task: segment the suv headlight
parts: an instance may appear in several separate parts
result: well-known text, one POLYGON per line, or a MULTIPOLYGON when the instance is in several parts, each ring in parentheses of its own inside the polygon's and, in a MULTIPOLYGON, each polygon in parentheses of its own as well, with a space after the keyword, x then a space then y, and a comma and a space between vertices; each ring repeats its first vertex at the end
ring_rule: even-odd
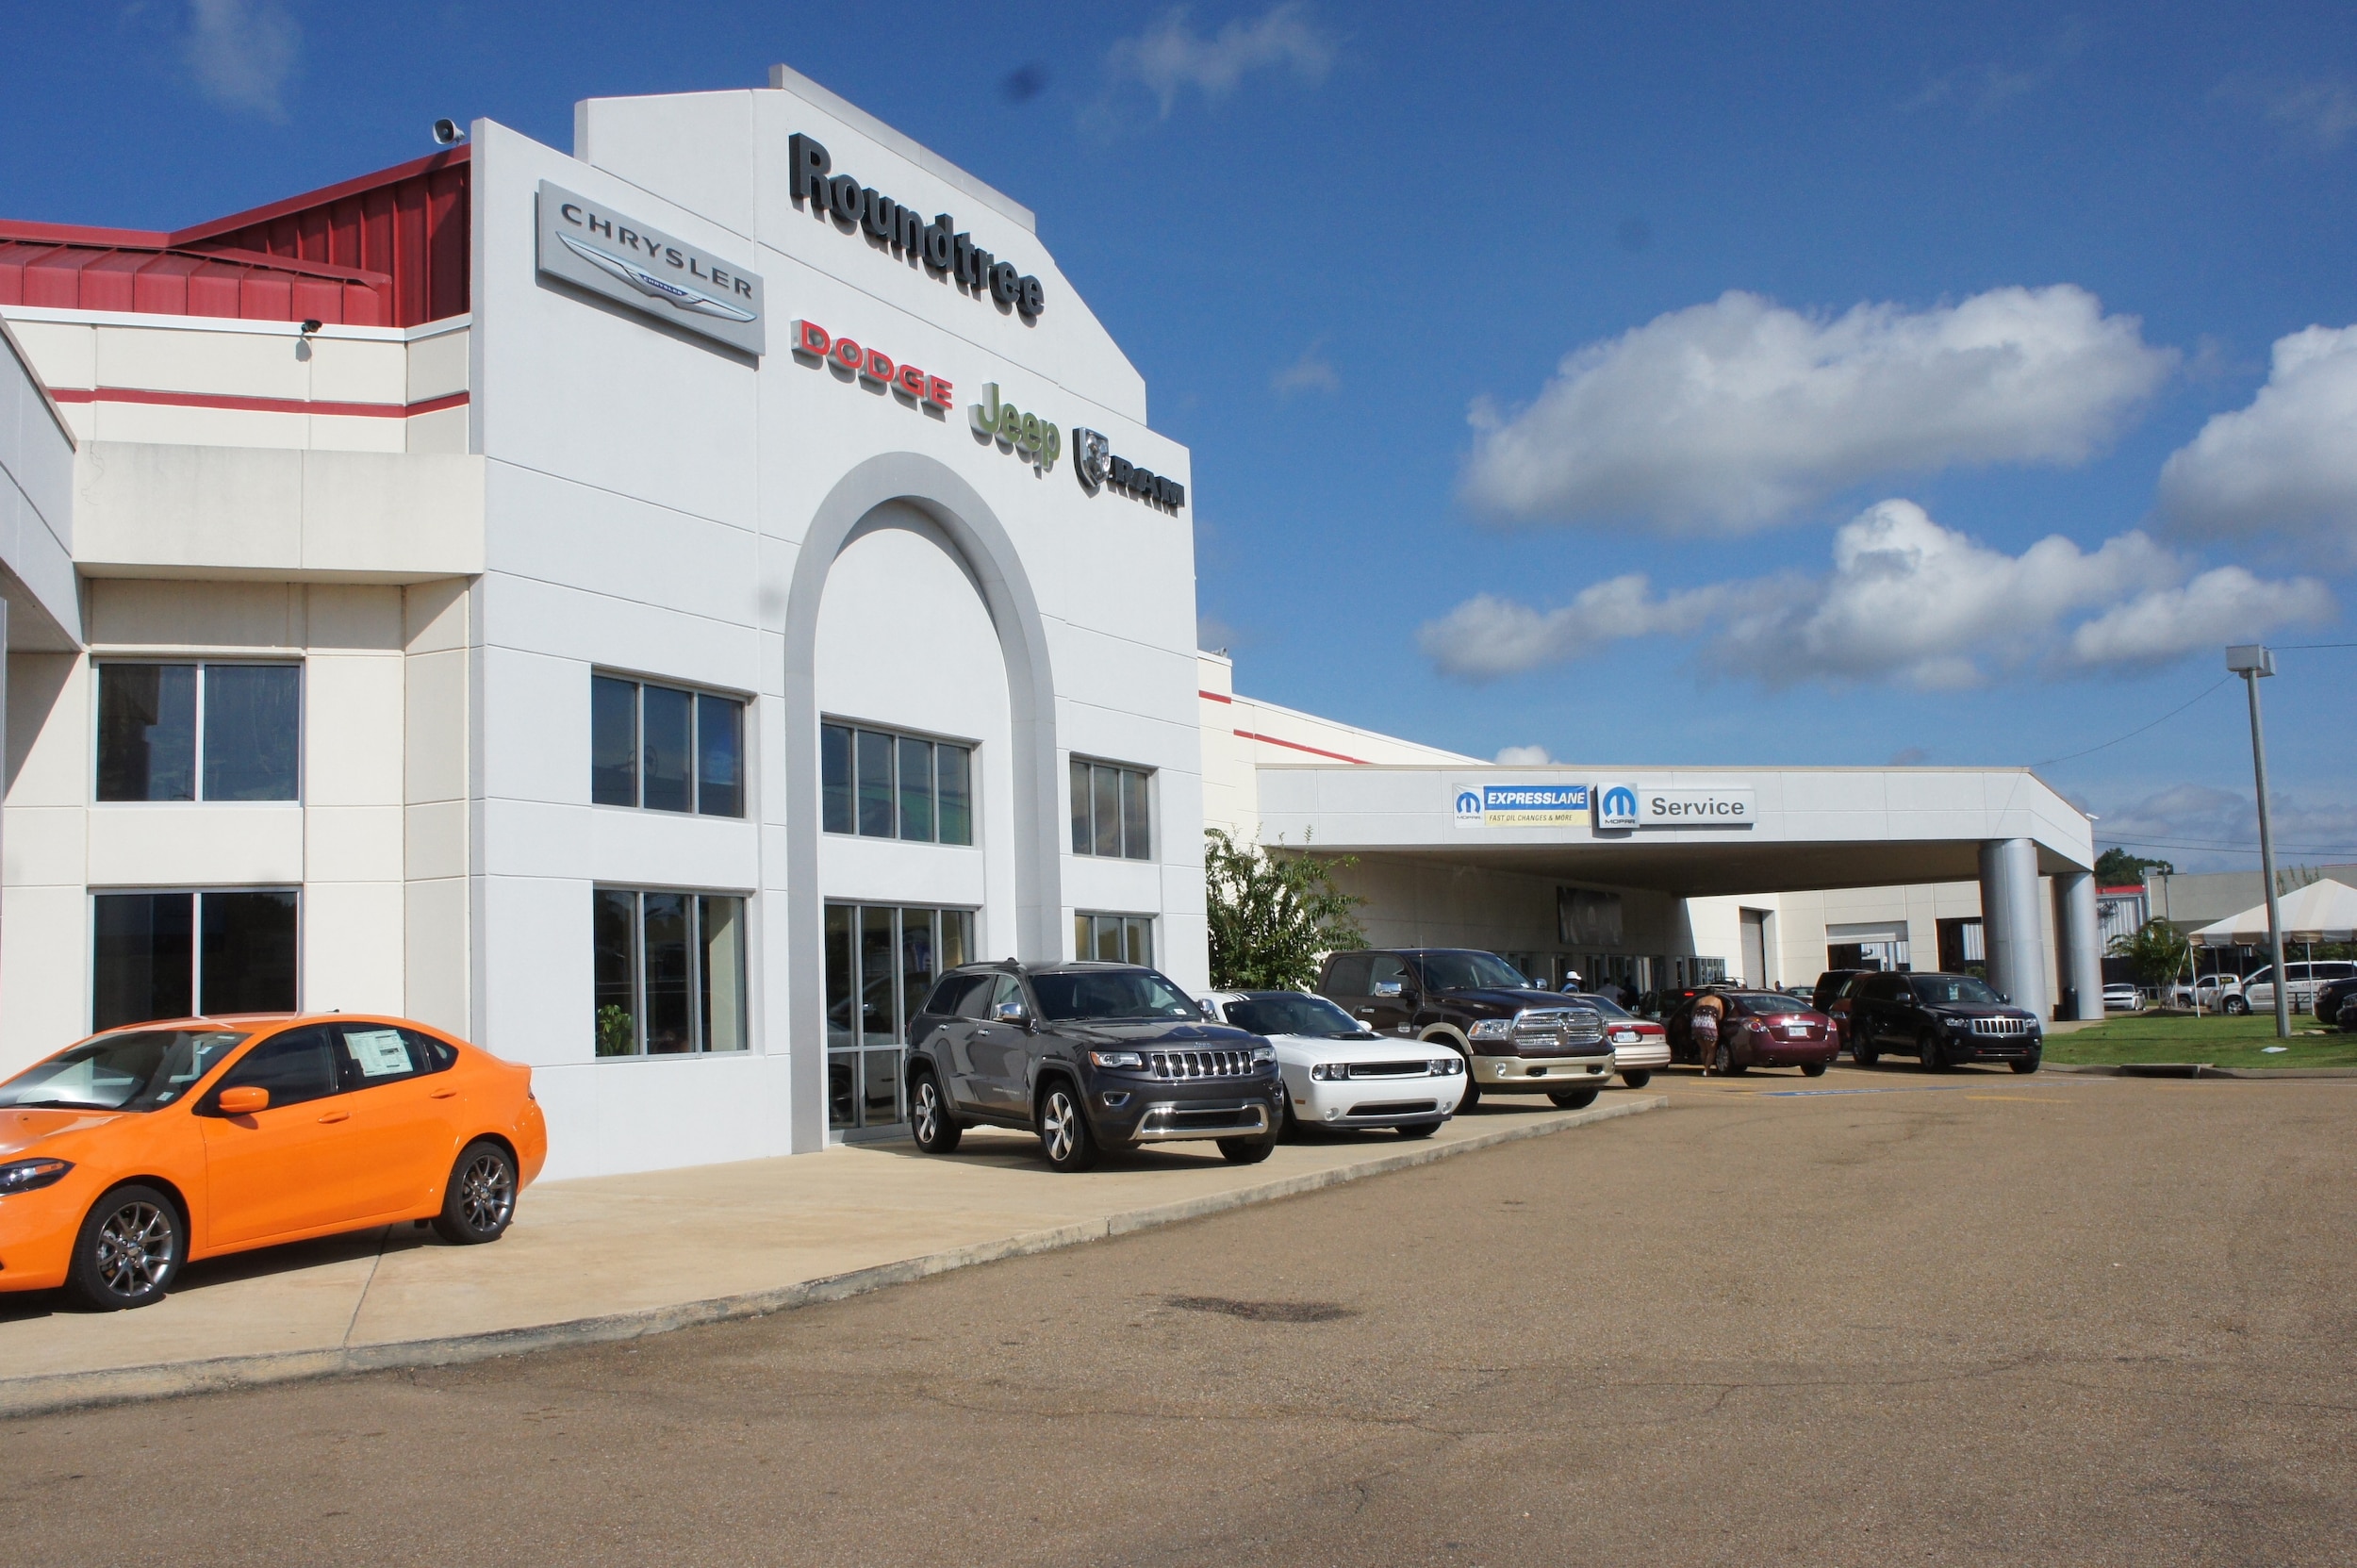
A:
POLYGON ((1460 1076, 1466 1068, 1462 1058, 1452 1054, 1444 1057, 1435 1059, 1430 1063, 1429 1071, 1434 1076, 1460 1076))
POLYGON ((1480 1020, 1474 1023, 1468 1032, 1469 1037, 1473 1039, 1488 1040, 1510 1038, 1513 1031, 1513 1020, 1505 1018, 1480 1020))
POLYGON ((1251 1061, 1258 1065, 1266 1065, 1276 1063, 1277 1057, 1274 1047, 1266 1044, 1251 1048, 1251 1061))
POLYGON ((54 1158, 35 1158, 0 1164, 0 1196, 27 1192, 49 1186, 59 1180, 74 1168, 73 1163, 54 1158))
POLYGON ((1143 1069, 1146 1064, 1143 1054, 1134 1050, 1113 1049, 1091 1049, 1088 1053, 1091 1064, 1101 1068, 1143 1069))

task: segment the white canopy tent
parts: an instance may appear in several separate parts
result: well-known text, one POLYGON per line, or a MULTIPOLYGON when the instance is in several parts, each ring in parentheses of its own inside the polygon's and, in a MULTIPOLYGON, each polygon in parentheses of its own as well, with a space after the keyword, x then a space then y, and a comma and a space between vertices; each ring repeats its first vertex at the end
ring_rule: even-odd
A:
MULTIPOLYGON (((2344 943, 2357 941, 2357 890, 2329 879, 2314 883, 2278 899, 2284 943, 2344 943)), ((2238 914, 2195 931, 2188 938, 2193 945, 2210 947, 2264 947, 2269 942, 2267 909, 2264 901, 2238 914)))

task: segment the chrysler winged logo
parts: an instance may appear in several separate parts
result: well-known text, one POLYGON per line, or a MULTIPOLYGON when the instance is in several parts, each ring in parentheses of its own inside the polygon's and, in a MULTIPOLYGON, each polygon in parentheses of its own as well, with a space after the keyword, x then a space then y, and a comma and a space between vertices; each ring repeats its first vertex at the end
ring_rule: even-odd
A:
POLYGON ((728 302, 665 279, 623 259, 578 240, 569 234, 559 233, 555 236, 573 253, 608 274, 648 295, 667 302, 680 309, 727 321, 747 322, 756 320, 755 314, 728 302))
POLYGON ((1072 433, 1077 472, 1082 483, 1092 490, 1102 487, 1107 481, 1110 454, 1110 440, 1105 435, 1089 429, 1076 428, 1072 433))

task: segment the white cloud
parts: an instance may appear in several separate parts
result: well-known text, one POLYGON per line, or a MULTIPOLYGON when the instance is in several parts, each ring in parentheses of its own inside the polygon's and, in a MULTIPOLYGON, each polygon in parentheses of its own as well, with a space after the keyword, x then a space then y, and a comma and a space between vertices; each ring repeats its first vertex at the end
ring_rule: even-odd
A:
POLYGON ((2079 663, 2094 666, 2162 661, 2199 649, 2255 641, 2267 633, 2290 624, 2311 624, 2330 619, 2336 606, 2325 585, 2311 578, 2265 582, 2237 565, 2202 572, 2182 587, 2151 591, 2078 626, 2071 635, 2071 653, 2079 663))
POLYGON ((1548 765, 1552 759, 1546 748, 1539 745, 1507 746, 1495 753, 1495 765, 1507 767, 1535 767, 1548 765))
POLYGON ((183 41, 184 55, 196 84, 207 97, 226 107, 247 110, 279 123, 288 119, 283 94, 297 67, 301 41, 300 28, 286 8, 275 0, 191 0, 190 28, 183 41))
POLYGON ((1564 662, 1611 641, 1690 629, 1707 610, 1713 590, 1701 590, 1662 600, 1652 596, 1648 578, 1634 573, 1589 586, 1569 604, 1545 612, 1485 593, 1464 602, 1441 619, 1423 626, 1417 634, 1420 646, 1444 673, 1471 679, 1487 679, 1564 662))
MULTIPOLYGON (((2249 786, 2229 789, 2182 783, 2101 811, 2094 831, 2098 847, 2118 845, 2138 855, 2167 860, 2182 871, 2258 867, 2255 800, 2249 786)), ((2276 789, 2270 803, 2280 869, 2357 858, 2357 804, 2339 798, 2320 800, 2297 790, 2276 789)))
POLYGON ((1272 378, 1272 388, 1280 397, 1303 390, 1338 391, 1341 384, 1338 371, 1323 352, 1323 339, 1310 345, 1294 362, 1277 371, 1272 378))
POLYGON ((2322 536, 2357 554, 2357 326, 2339 329, 2312 326, 2275 341, 2269 376, 2248 407, 2213 416, 2192 441, 2170 455, 2160 471, 2159 501, 2163 516, 2187 533, 2232 536, 2266 530, 2322 536))
POLYGON ((2329 591, 2314 580, 2264 581, 2234 566, 2201 573, 2139 532, 2124 534, 2089 552, 2056 535, 2014 556, 1939 525, 1911 501, 1888 500, 1868 509, 1837 531, 1830 572, 1710 585, 1657 598, 1643 576, 1628 575, 1591 585, 1567 605, 1546 611, 1491 595, 1478 596, 1419 630, 1419 644, 1444 673, 1482 680, 1569 661, 1603 644, 1626 638, 1701 632, 1706 665, 1772 687, 1807 683, 1896 682, 1926 689, 1958 689, 2036 665, 2090 669, 2146 664, 2290 623, 2329 618, 2334 608, 2329 591))
POLYGON ((1567 356, 1533 404, 1504 420, 1477 404, 1471 417, 1478 432, 1462 487, 1472 503, 1509 519, 1583 521, 1642 516, 1674 532, 1736 532, 1759 527, 1839 490, 1879 475, 1991 462, 2072 464, 2088 457, 2167 376, 2177 353, 2144 342, 2137 318, 2105 314, 2095 295, 2064 284, 2043 289, 2004 288, 1913 313, 1892 304, 1861 305, 1836 318, 1810 317, 1744 291, 1679 310, 1567 356))
POLYGON ((1233 94, 1248 73, 1288 67, 1298 78, 1312 85, 1322 82, 1331 67, 1335 52, 1334 38, 1311 23, 1309 8, 1297 0, 1285 0, 1256 21, 1231 20, 1209 38, 1194 32, 1186 7, 1172 8, 1140 37, 1117 41, 1108 55, 1108 68, 1113 85, 1134 80, 1156 97, 1161 117, 1167 119, 1182 92, 1191 87, 1209 99, 1233 94))
POLYGON ((2327 153, 2338 150, 2357 127, 2357 93, 2347 81, 2336 77, 2299 82, 2273 81, 2238 74, 2220 83, 2212 96, 2253 104, 2298 142, 2313 150, 2327 153))

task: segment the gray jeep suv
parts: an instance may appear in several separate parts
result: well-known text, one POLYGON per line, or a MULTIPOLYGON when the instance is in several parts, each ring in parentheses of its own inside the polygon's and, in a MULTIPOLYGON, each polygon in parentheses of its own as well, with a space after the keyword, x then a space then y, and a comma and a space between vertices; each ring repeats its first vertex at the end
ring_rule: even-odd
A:
POLYGON ((1007 962, 964 966, 947 974, 910 1023, 909 1090, 913 1131, 920 1149, 940 1155, 955 1151, 965 1125, 983 1124, 1034 1131, 1051 1166, 1075 1171, 1093 1166, 1104 1149, 1149 1142, 1209 1139, 1231 1164, 1254 1164, 1269 1156, 1280 1129, 1284 1092, 1273 1046, 1261 1037, 1210 1020, 1177 984, 1150 967, 1097 963, 1033 965, 1007 962))

